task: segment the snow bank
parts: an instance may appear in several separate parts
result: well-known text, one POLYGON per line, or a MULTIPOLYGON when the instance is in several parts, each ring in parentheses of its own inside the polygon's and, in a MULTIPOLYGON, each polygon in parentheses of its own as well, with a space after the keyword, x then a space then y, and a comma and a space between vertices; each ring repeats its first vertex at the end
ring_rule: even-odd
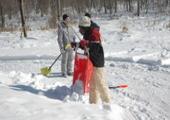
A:
MULTIPOLYGON (((1 77, 0 80, 0 89, 1 87, 0 94, 0 119, 7 120, 13 119, 14 120, 19 120, 23 119, 28 120, 35 120, 40 119, 44 120, 48 119, 52 120, 57 119, 69 120, 67 119, 82 120, 86 119, 101 120, 105 119, 112 120, 125 120, 127 116, 130 120, 134 120, 130 113, 126 112, 119 106, 115 104, 112 104, 112 111, 105 110, 101 109, 101 106, 88 104, 88 100, 83 98, 87 98, 87 96, 80 96, 77 92, 73 92, 71 88, 65 85, 61 85, 59 82, 54 85, 50 84, 49 80, 44 77, 40 75, 25 74, 25 73, 13 71, 8 74, 3 74, 5 73, 0 72, 1 77)), ((77 83, 79 87, 81 83, 77 83)))

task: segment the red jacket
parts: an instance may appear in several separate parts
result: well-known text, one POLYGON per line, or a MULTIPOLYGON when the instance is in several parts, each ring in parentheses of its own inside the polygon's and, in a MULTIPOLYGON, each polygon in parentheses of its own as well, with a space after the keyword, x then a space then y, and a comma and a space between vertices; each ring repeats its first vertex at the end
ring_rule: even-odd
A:
POLYGON ((84 35, 84 39, 89 41, 89 46, 88 44, 89 49, 90 59, 95 67, 104 67, 104 53, 102 45, 100 44, 101 42, 99 30, 100 29, 96 27, 94 28, 89 29, 91 30, 86 31, 86 33, 84 35))
POLYGON ((101 38, 100 40, 101 36, 99 32, 99 28, 93 28, 91 31, 91 35, 89 40, 92 41, 97 41, 101 42, 101 38))
POLYGON ((96 42, 99 41, 97 42, 101 42, 101 38, 100 40, 101 36, 99 30, 99 28, 95 27, 97 28, 92 28, 88 31, 85 33, 84 38, 84 39, 89 41, 90 42, 94 42, 92 41, 96 42))

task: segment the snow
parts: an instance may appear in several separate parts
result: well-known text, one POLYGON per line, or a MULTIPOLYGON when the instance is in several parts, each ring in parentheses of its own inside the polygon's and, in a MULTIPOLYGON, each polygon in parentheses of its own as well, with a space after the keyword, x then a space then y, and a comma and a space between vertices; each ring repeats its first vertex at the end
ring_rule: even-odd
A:
MULTIPOLYGON (((57 35, 56 30, 43 30, 45 31, 36 30, 28 32, 28 38, 21 38, 21 34, 18 32, 8 33, 10 32, 4 32, 0 33, 0 103, 0 119, 5 120, 36 120, 38 119, 47 120, 61 119, 66 120, 70 119, 79 120, 155 120, 170 120, 170 85, 169 81, 170 75, 170 28, 166 27, 169 23, 170 19, 169 17, 160 17, 156 18, 150 17, 133 17, 133 18, 125 16, 118 19, 96 19, 96 22, 100 25, 102 34, 105 53, 105 75, 109 86, 115 86, 123 84, 126 84, 130 87, 123 89, 111 89, 110 92, 112 96, 111 111, 102 108, 102 104, 92 105, 88 103, 88 94, 82 95, 81 89, 82 83, 78 82, 77 86, 72 87, 72 77, 65 78, 61 76, 60 69, 60 64, 61 60, 59 59, 54 66, 51 74, 47 77, 42 76, 39 70, 43 67, 49 66, 59 54, 59 48, 57 42, 57 35), (127 27, 128 31, 122 31, 123 27, 127 27)), ((74 28, 78 31, 75 25, 74 28)))

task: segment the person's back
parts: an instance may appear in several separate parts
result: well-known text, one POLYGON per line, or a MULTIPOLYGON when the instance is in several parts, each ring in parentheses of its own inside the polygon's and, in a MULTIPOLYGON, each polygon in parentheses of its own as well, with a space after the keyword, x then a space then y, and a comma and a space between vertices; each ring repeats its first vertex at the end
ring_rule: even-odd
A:
POLYGON ((58 24, 58 40, 60 49, 64 49, 64 45, 65 47, 68 41, 68 34, 67 36, 68 32, 67 34, 68 29, 67 25, 62 21, 58 24))
POLYGON ((61 35, 59 35, 58 39, 59 41, 63 41, 63 46, 60 47, 63 47, 67 45, 67 44, 71 44, 70 43, 75 41, 75 37, 74 32, 70 26, 69 25, 65 25, 67 24, 63 21, 61 21, 58 26, 58 33, 61 33, 61 35), (63 39, 64 40, 59 40, 59 39, 63 39))
POLYGON ((92 28, 96 28, 100 29, 99 25, 91 20, 91 26, 92 28))

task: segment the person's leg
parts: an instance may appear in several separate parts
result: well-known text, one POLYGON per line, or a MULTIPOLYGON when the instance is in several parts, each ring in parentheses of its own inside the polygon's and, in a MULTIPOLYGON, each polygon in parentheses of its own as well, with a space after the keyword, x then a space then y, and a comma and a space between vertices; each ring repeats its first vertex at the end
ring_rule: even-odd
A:
POLYGON ((109 93, 109 89, 107 84, 105 80, 103 74, 104 76, 104 68, 95 68, 96 70, 96 78, 97 82, 96 80, 97 89, 99 92, 101 99, 103 103, 110 103, 111 101, 111 97, 109 93))
POLYGON ((68 53, 67 66, 67 73, 68 75, 72 75, 73 74, 72 71, 72 66, 73 62, 72 64, 73 60, 73 50, 71 49, 69 49, 68 53))
POLYGON ((90 87, 89 100, 90 104, 97 104, 99 100, 99 94, 97 90, 96 81, 96 71, 94 68, 92 75, 92 77, 90 81, 90 87))
POLYGON ((62 53, 61 68, 62 75, 66 77, 67 75, 67 71, 66 70, 67 66, 65 65, 67 65, 68 53, 66 50, 64 53, 62 53))

